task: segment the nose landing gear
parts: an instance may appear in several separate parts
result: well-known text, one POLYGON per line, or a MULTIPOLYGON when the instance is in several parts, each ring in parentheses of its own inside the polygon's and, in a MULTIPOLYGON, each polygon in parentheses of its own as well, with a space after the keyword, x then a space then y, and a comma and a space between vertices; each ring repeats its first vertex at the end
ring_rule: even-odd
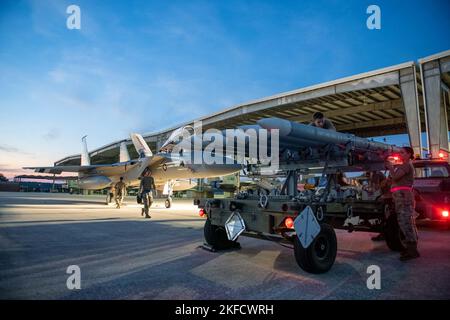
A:
POLYGON ((170 208, 172 204, 172 199, 173 198, 169 197, 165 200, 165 206, 166 208, 170 208))

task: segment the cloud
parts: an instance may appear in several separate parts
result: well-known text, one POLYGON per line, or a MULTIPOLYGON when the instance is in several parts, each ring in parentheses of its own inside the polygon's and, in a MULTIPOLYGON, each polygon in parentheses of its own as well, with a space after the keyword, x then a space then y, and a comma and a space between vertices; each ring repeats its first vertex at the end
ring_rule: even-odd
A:
POLYGON ((43 138, 46 140, 54 140, 58 139, 61 135, 61 133, 59 129, 57 128, 51 128, 48 132, 43 135, 43 138))
POLYGON ((2 173, 6 178, 11 179, 16 176, 21 174, 25 174, 28 172, 29 174, 29 170, 25 170, 19 167, 15 167, 11 165, 3 163, 1 163, 0 166, 0 173, 2 173))
POLYGON ((30 153, 26 152, 15 147, 3 144, 0 144, 0 151, 11 153, 17 153, 25 155, 31 155, 30 153))
POLYGON ((9 146, 5 145, 0 145, 0 150, 3 151, 8 152, 12 152, 16 153, 20 152, 20 150, 14 147, 9 146))
POLYGON ((0 165, 0 173, 2 173, 6 178, 11 179, 19 175, 29 174, 33 174, 34 173, 30 170, 26 170, 21 168, 2 168, 0 165))

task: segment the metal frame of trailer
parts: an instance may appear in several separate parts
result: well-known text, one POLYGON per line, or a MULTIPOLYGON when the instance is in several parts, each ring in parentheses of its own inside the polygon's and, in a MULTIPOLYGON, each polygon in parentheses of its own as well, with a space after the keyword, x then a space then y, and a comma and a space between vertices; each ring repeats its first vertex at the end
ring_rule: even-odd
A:
POLYGON ((309 202, 301 202, 289 196, 259 196, 251 195, 246 197, 238 196, 232 199, 196 199, 193 203, 203 210, 206 219, 204 228, 205 244, 214 250, 228 249, 239 246, 237 239, 231 242, 226 235, 225 224, 231 215, 238 212, 245 224, 245 231, 240 235, 266 240, 274 241, 293 245, 294 253, 297 262, 302 269, 308 272, 315 273, 327 272, 333 265, 337 250, 337 243, 334 229, 344 229, 349 231, 384 232, 387 244, 391 250, 400 251, 404 249, 404 242, 398 226, 391 198, 382 198, 377 201, 347 200, 328 202, 319 201, 309 202), (308 248, 302 248, 292 224, 299 214, 308 206, 312 209, 317 220, 321 226, 321 231, 308 248))

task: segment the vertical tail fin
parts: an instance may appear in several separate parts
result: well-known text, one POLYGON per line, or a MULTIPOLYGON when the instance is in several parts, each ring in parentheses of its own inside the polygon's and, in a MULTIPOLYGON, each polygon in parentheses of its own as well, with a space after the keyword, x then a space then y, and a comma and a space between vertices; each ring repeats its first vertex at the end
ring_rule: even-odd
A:
POLYGON ((89 166, 90 164, 90 159, 87 146, 87 141, 86 139, 87 135, 86 135, 82 137, 82 145, 81 162, 81 166, 89 166))
POLYGON ((148 146, 144 139, 140 134, 134 133, 130 135, 133 143, 137 152, 138 152, 140 158, 145 157, 150 157, 153 155, 150 148, 148 146))
POLYGON ((126 144, 125 140, 120 143, 120 149, 119 162, 126 162, 130 161, 130 158, 126 144))

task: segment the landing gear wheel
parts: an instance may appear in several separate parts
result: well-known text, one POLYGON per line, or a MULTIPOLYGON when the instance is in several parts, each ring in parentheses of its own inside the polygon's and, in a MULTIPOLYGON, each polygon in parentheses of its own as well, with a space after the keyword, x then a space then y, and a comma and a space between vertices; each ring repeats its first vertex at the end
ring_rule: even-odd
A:
POLYGON ((239 247, 239 243, 235 241, 231 241, 227 239, 226 231, 222 228, 218 226, 212 224, 210 219, 206 219, 204 227, 204 236, 206 243, 213 247, 213 248, 218 250, 222 249, 226 249, 239 247))
POLYGON ((391 213, 387 219, 386 224, 384 229, 384 233, 387 246, 393 251, 400 252, 406 250, 406 241, 404 236, 402 232, 399 227, 397 219, 397 214, 391 213))
POLYGON ((294 253, 297 264, 306 272, 318 274, 327 272, 333 266, 337 252, 337 241, 334 229, 329 224, 321 224, 321 231, 307 249, 303 248, 297 236, 294 237, 294 253))
POLYGON ((167 198, 165 201, 165 206, 166 208, 170 208, 172 204, 172 200, 171 198, 167 198))

